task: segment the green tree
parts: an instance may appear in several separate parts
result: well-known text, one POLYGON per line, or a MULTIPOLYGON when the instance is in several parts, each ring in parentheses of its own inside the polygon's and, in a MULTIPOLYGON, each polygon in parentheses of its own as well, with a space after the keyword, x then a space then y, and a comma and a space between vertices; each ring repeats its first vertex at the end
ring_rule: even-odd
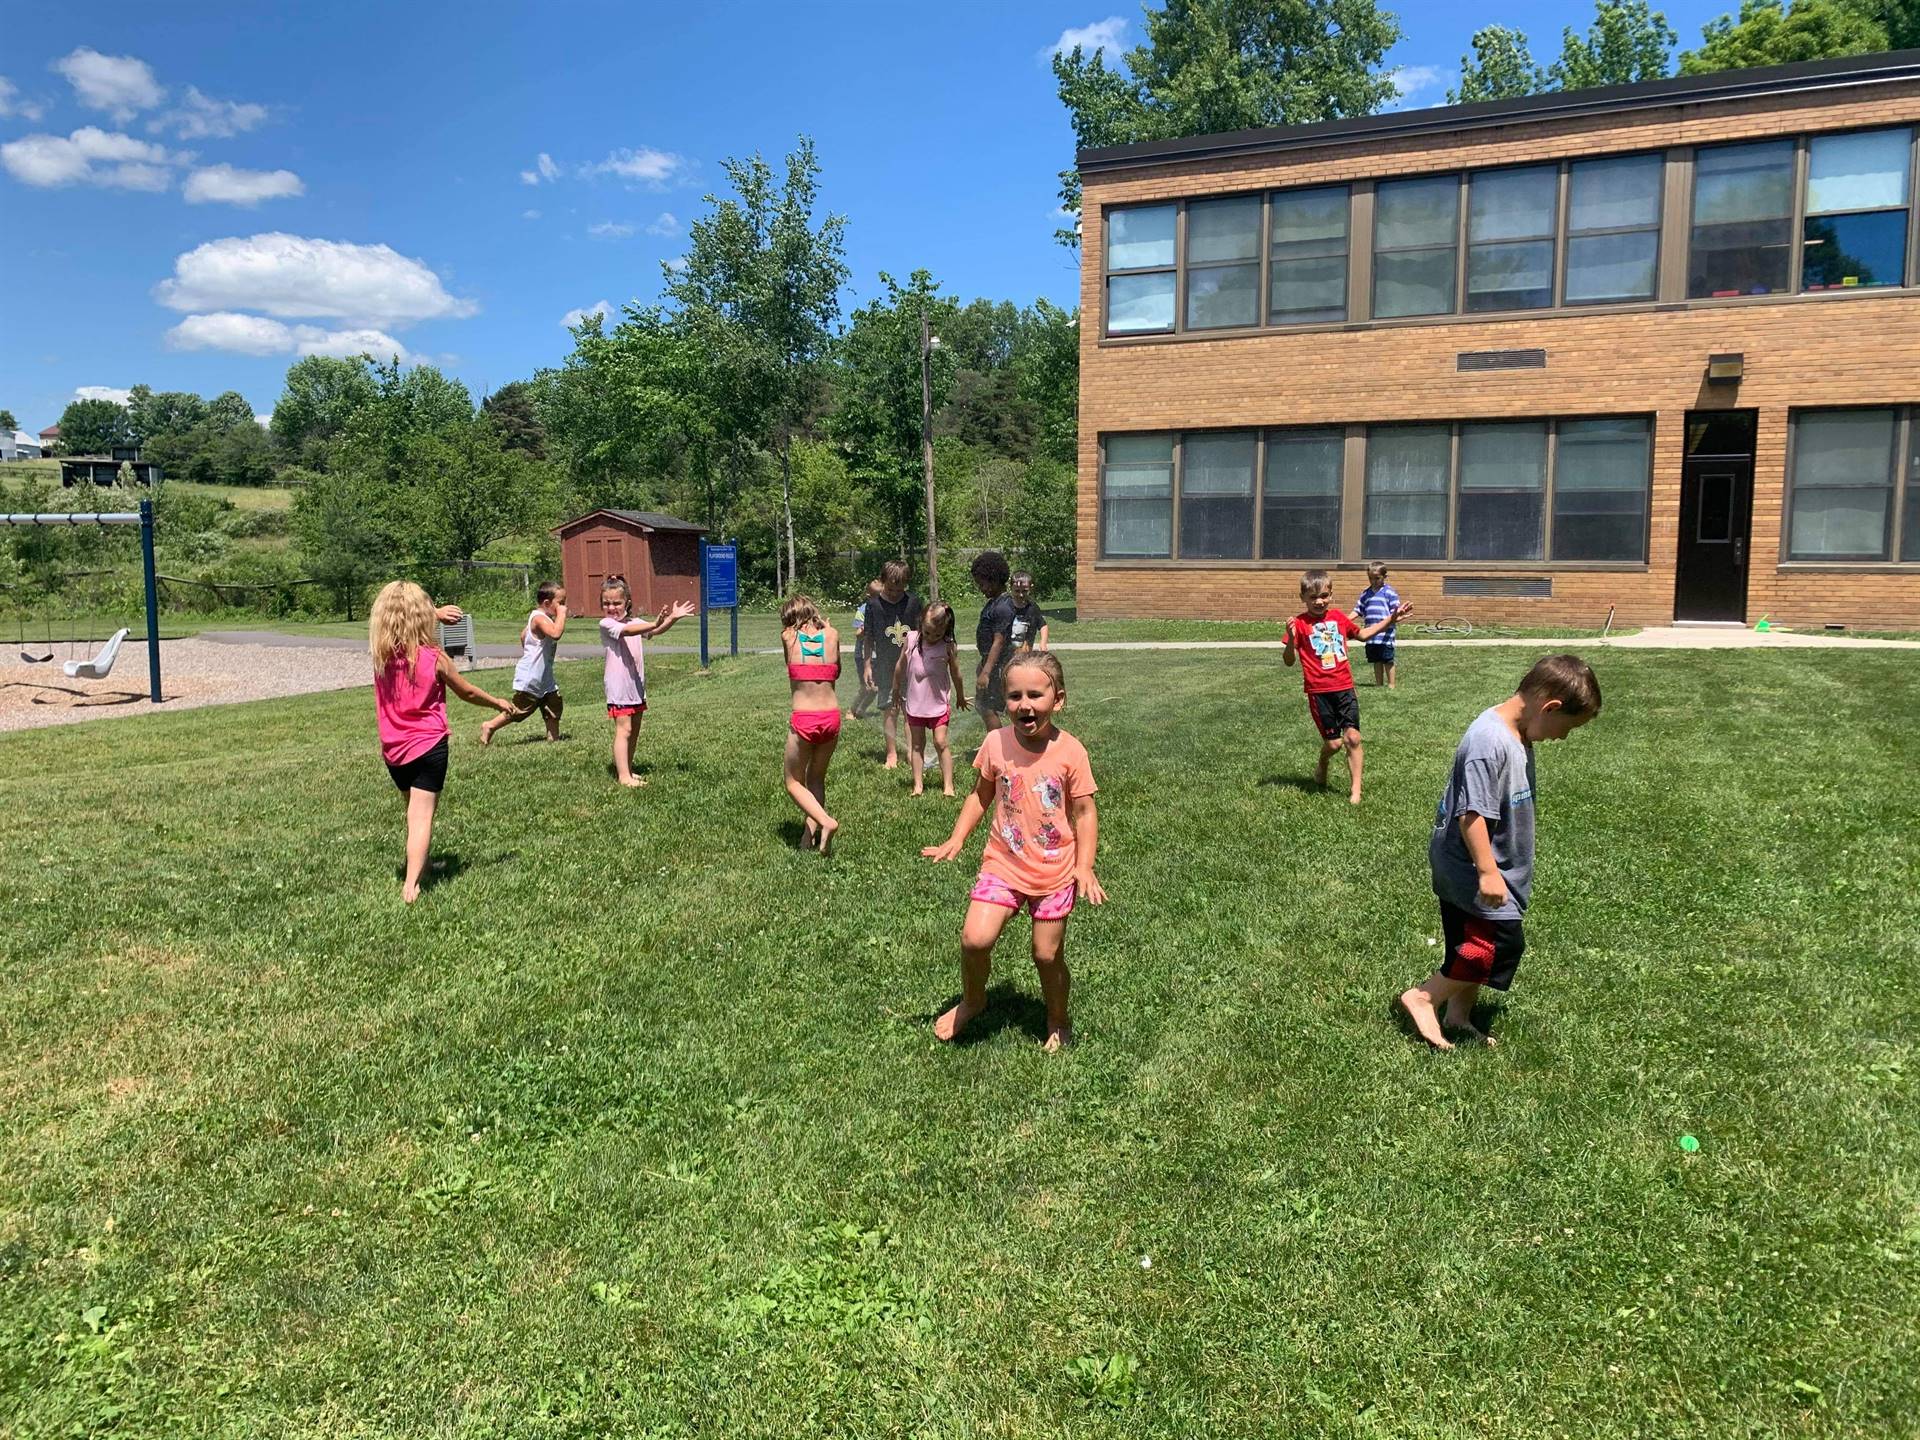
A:
POLYGON ((1920 0, 1869 0, 1867 8, 1881 23, 1887 34, 1889 49, 1920 48, 1920 0))
POLYGON ((297 361, 287 372, 283 392, 273 411, 271 426, 274 439, 291 462, 312 470, 326 470, 335 444, 345 435, 354 413, 375 399, 376 387, 367 360, 314 356, 297 361))
POLYGON ((1471 39, 1472 55, 1462 56, 1460 84, 1447 92, 1448 104, 1519 98, 1547 89, 1547 74, 1532 59, 1526 34, 1504 26, 1492 25, 1475 32, 1471 39))
POLYGON ((198 394, 191 392, 154 392, 147 384, 134 385, 130 392, 127 410, 128 425, 136 443, 146 445, 159 438, 186 434, 206 419, 206 405, 198 394))
POLYGON ((519 450, 504 447, 499 431, 486 419, 477 417, 450 428, 414 436, 406 446, 409 488, 418 501, 414 508, 420 530, 431 539, 433 558, 470 562, 487 546, 506 537, 547 529, 555 517, 555 488, 550 467, 519 450))
POLYGON ((207 404, 207 421, 218 431, 223 432, 242 426, 258 428, 252 405, 236 391, 227 391, 220 394, 207 404))
POLYGON ((78 399, 67 404, 59 420, 61 444, 68 454, 78 455, 109 452, 113 446, 130 444, 132 437, 126 408, 108 399, 78 399))
POLYGON ((1069 465, 1075 462, 1078 447, 1077 412, 1080 337, 1078 315, 1039 298, 1032 308, 1023 312, 1010 363, 1015 376, 1017 394, 1032 407, 1035 417, 1035 446, 1037 453, 1069 465))
POLYGON ((1789 9, 1778 0, 1743 0, 1737 20, 1726 14, 1704 26, 1702 46, 1679 56, 1680 74, 1697 74, 1875 52, 1890 48, 1886 21, 1856 0, 1794 0, 1789 9))
MULTIPOLYGON (((1070 112, 1078 148, 1087 148, 1372 114, 1396 95, 1393 79, 1379 68, 1388 49, 1402 37, 1397 19, 1370 0, 1168 0, 1163 10, 1145 10, 1146 41, 1125 56, 1125 73, 1107 66, 1100 51, 1088 57, 1081 46, 1052 58, 1059 96, 1070 112)), ((1077 167, 1061 172, 1061 197, 1066 210, 1079 212, 1080 186, 1077 167)), ((1077 230, 1061 230, 1058 239, 1077 244, 1077 230)))
POLYGON ((481 409, 493 425, 503 448, 521 451, 537 459, 545 458, 545 432, 540 420, 532 386, 526 381, 513 381, 483 399, 481 409))
POLYGON ((1564 31, 1562 56, 1547 72, 1551 90, 1567 91, 1666 78, 1676 36, 1663 13, 1651 11, 1645 0, 1599 0, 1593 24, 1583 38, 1570 27, 1564 31))
POLYGON ((0 431, 6 431, 10 437, 12 432, 17 431, 20 427, 19 422, 12 411, 8 409, 0 408, 0 431))

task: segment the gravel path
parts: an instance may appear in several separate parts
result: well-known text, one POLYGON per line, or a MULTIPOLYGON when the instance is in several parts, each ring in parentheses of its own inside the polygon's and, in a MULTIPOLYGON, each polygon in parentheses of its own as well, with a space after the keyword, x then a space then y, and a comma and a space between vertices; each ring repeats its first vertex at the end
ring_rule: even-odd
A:
POLYGON ((56 647, 56 661, 40 665, 23 664, 14 646, 0 652, 0 732, 43 726, 371 685, 370 664, 363 648, 248 646, 184 639, 162 641, 163 706, 155 707, 148 699, 147 651, 130 636, 106 681, 69 680, 60 669, 66 647, 56 647))

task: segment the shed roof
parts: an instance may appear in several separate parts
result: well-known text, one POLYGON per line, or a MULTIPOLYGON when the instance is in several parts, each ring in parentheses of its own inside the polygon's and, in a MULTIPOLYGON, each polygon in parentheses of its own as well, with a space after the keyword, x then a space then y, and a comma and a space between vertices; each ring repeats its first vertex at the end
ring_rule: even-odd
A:
POLYGON ((564 534, 580 528, 587 523, 603 517, 611 517, 649 530, 703 534, 707 532, 707 527, 671 516, 655 512, 606 508, 600 508, 566 521, 555 527, 553 533, 564 534))
POLYGON ((1400 111, 1327 121, 1079 150, 1076 162, 1083 175, 1160 165, 1469 130, 1518 123, 1595 116, 1612 113, 1920 79, 1920 49, 1668 78, 1654 81, 1422 109, 1400 111))

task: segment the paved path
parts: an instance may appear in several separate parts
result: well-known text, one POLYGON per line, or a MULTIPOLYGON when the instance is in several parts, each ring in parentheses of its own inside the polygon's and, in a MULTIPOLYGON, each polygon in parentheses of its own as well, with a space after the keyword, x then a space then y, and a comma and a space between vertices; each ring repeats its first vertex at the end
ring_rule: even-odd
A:
MULTIPOLYGON (((1573 638, 1476 636, 1401 636, 1397 643, 1402 646, 1433 647, 1522 646, 1539 650, 1608 647, 1635 649, 1791 649, 1795 648, 1920 649, 1920 640, 1888 640, 1836 633, 1772 630, 1765 633, 1734 626, 1667 626, 1617 636, 1573 638)), ((1282 640, 1170 640, 1166 641, 1067 641, 1052 647, 1061 651, 1280 650, 1282 640)), ((214 643, 284 647, 365 649, 365 641, 354 637, 303 635, 261 630, 203 631, 198 638, 214 643)), ((508 644, 476 644, 475 657, 488 660, 517 659, 522 647, 508 644)), ((561 659, 600 658, 601 646, 563 643, 557 648, 561 659)), ((698 646, 649 645, 655 654, 698 654, 698 646)), ((779 655, 778 649, 743 649, 742 654, 779 655)), ((725 645, 710 646, 710 654, 725 655, 725 645)))

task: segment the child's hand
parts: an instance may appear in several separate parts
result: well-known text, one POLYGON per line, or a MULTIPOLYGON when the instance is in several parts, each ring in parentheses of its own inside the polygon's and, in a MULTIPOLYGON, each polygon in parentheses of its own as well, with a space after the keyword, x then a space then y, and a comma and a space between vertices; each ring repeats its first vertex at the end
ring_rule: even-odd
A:
POLYGON ((514 707, 510 700, 494 698, 493 701, 494 706, 503 714, 513 713, 514 707))
POLYGON ((1089 904, 1097 906, 1105 903, 1107 897, 1104 890, 1090 869, 1076 876, 1076 884, 1080 894, 1089 904))
POLYGON ((968 698, 964 694, 957 697, 957 708, 962 711, 968 711, 971 707, 971 703, 968 698))
POLYGON ((683 600, 672 604, 662 610, 660 617, 663 622, 674 621, 692 616, 696 613, 697 607, 694 602, 683 600))
POLYGON ((459 606, 452 604, 438 606, 435 611, 436 618, 441 625, 454 625, 459 623, 463 617, 463 612, 459 606))
POLYGON ((1412 602, 1404 602, 1396 608, 1393 618, 1395 622, 1412 613, 1414 607, 1412 602))
POLYGON ((924 847, 921 852, 924 857, 937 863, 954 859, 960 854, 964 842, 951 839, 939 845, 924 847))
POLYGON ((1497 870, 1481 873, 1478 882, 1478 901, 1484 909, 1492 910, 1504 907, 1509 902, 1509 892, 1503 878, 1497 870))

